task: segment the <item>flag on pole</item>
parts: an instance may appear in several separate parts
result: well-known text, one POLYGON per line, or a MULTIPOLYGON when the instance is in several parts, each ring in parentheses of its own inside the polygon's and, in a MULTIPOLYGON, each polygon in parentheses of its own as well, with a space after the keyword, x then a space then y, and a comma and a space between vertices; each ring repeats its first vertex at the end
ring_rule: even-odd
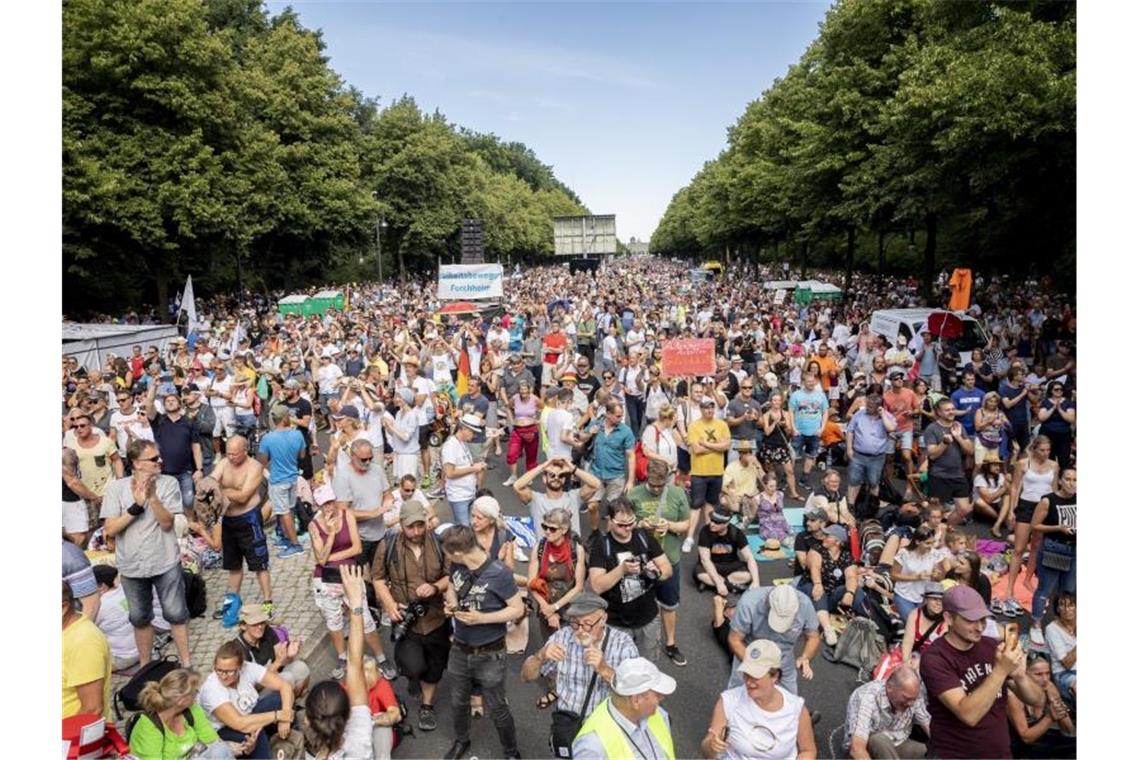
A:
POLYGON ((191 277, 188 275, 179 308, 179 312, 185 311, 188 319, 187 324, 187 334, 188 336, 197 329, 198 323, 191 277))

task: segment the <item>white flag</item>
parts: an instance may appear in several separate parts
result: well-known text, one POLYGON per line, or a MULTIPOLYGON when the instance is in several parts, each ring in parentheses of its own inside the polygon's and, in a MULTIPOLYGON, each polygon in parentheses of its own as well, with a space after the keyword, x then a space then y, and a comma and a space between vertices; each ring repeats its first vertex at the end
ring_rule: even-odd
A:
POLYGON ((179 308, 179 311, 185 311, 188 317, 187 328, 187 334, 193 332, 197 329, 198 323, 191 277, 188 275, 186 283, 179 308))

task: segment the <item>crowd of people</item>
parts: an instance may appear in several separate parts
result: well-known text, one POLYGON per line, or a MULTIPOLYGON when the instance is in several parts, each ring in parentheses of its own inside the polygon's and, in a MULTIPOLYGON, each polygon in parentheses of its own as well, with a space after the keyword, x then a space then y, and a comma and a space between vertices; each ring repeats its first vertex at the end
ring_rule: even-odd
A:
POLYGON ((988 336, 965 363, 929 327, 897 342, 870 329, 875 310, 919 306, 917 282, 856 276, 842 301, 793 302, 793 294, 762 288, 776 273, 741 263, 709 281, 690 278, 685 264, 649 256, 605 261, 594 273, 552 266, 515 271, 497 307, 464 317, 441 315, 429 281, 351 289, 345 309, 310 317, 279 314, 270 299, 198 303, 199 325, 184 338, 101 358, 98 368, 63 360, 63 712, 111 715, 110 674, 146 665, 169 639, 181 665, 147 686, 128 741, 139 757, 268 757, 286 744, 315 757, 389 757, 407 725, 434 732, 438 686, 447 678, 452 759, 471 754, 471 717, 490 716, 505 758, 546 753, 519 745, 508 680, 539 681, 538 710, 550 710, 550 750, 556 757, 676 757, 666 702, 678 684, 664 669, 687 666, 676 632, 690 605, 712 606, 715 640, 732 658, 732 675, 715 704, 676 703, 711 716, 699 751, 708 758, 815 758, 817 710, 797 694, 817 655, 834 653, 868 625, 886 646, 874 675, 850 694, 840 751, 851 757, 1065 757, 1076 748, 1076 315, 1070 299, 1031 281, 976 277, 970 311, 988 336), (312 557, 312 595, 338 659, 330 679, 316 682, 299 656, 303 641, 276 628, 269 552, 282 559, 312 557), (187 632, 189 572, 225 569, 227 590, 208 623, 238 628, 205 676, 194 671, 187 632), (669 376, 664 360, 667 340, 712 338, 715 367, 706 375, 669 376), (759 560, 777 561, 787 577, 762 585, 759 560), (114 567, 91 567, 84 550, 112 551, 114 567), (239 597, 245 571, 255 573, 260 599, 239 597), (510 672, 507 653, 527 649, 520 672, 510 672), (524 644, 532 616, 543 641, 524 644), (496 498, 490 487, 500 477, 510 498, 496 498), (681 604, 685 584, 699 593, 681 604))

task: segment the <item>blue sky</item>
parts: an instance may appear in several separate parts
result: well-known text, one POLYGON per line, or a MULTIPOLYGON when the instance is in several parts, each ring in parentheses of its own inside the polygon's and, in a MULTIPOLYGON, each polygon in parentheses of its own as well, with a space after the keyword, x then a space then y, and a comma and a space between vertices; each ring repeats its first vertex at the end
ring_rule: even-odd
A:
POLYGON ((618 237, 648 239, 675 192, 725 146, 726 128, 796 60, 815 36, 829 4, 823 2, 688 3, 404 3, 324 1, 267 3, 272 14, 292 4, 306 27, 322 29, 333 68, 349 83, 387 104, 407 92, 427 111, 438 109, 453 123, 527 144, 596 213, 616 213, 618 237))

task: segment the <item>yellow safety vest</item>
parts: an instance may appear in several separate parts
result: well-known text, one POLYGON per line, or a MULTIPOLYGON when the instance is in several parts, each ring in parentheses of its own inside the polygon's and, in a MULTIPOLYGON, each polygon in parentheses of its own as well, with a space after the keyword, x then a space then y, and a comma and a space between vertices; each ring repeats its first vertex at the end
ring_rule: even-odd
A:
MULTIPOLYGON (((608 698, 599 704, 585 721, 576 737, 576 741, 591 733, 596 733, 601 741, 607 757, 616 759, 634 757, 635 753, 627 740, 625 735, 609 711, 610 698, 608 698)), ((653 713, 647 720, 647 727, 654 740, 664 750, 667 760, 675 760, 674 748, 669 728, 660 710, 653 713)))

